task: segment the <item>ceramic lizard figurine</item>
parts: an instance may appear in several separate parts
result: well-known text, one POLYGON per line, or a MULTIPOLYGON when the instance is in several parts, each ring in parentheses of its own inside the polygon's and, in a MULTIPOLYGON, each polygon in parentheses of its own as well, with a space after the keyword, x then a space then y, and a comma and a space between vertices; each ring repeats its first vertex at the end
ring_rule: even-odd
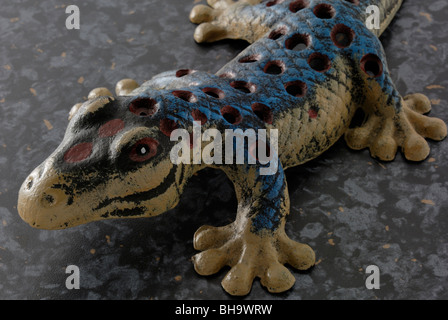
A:
MULTIPOLYGON (((399 146, 408 160, 421 161, 429 155, 429 148, 425 139, 442 140, 446 135, 446 125, 442 120, 425 116, 430 109, 429 99, 419 93, 402 98, 393 85, 386 63, 384 52, 378 39, 401 5, 402 0, 278 0, 270 1, 248 0, 208 0, 209 6, 199 5, 193 9, 190 18, 192 22, 199 24, 194 35, 197 42, 215 41, 226 38, 244 39, 252 44, 215 74, 185 69, 163 73, 139 86, 134 80, 124 79, 117 84, 115 97, 105 88, 94 89, 89 95, 88 101, 74 106, 70 113, 70 121, 63 141, 53 154, 32 172, 21 187, 18 203, 19 215, 34 228, 60 229, 103 219, 148 217, 160 214, 176 206, 190 176, 207 166, 223 170, 234 184, 238 205, 235 223, 220 227, 202 226, 194 236, 194 247, 200 251, 193 259, 195 270, 202 275, 214 274, 226 265, 231 267, 222 282, 223 288, 232 295, 247 295, 256 277, 270 292, 284 292, 293 286, 295 279, 284 263, 303 271, 315 264, 315 252, 307 245, 293 241, 285 234, 285 219, 289 211, 289 200, 284 170, 311 160, 326 150, 344 134, 349 147, 356 149, 369 148, 372 156, 386 161, 393 160, 399 146), (169 139, 175 129, 193 130, 193 120, 201 123, 203 129, 278 129, 278 157, 272 157, 278 166, 274 174, 262 175, 262 162, 237 164, 174 164, 169 153, 177 142, 169 139), (365 25, 367 5, 376 5, 380 10, 380 29, 368 30, 365 25), (350 124, 358 108, 367 116, 360 126, 352 128, 350 124)), ((247 161, 251 146, 244 146, 247 161)))

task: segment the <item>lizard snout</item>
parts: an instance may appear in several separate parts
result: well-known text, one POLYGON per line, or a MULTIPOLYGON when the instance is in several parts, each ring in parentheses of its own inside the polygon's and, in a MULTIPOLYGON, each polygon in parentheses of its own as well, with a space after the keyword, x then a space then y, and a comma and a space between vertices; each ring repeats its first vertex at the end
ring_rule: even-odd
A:
POLYGON ((58 221, 58 216, 55 212, 63 212, 64 208, 70 204, 70 197, 61 189, 57 187, 60 186, 60 179, 55 173, 53 169, 41 165, 34 170, 25 180, 20 188, 18 200, 18 209, 20 217, 26 222, 32 226, 37 228, 52 229, 56 229, 60 228, 58 221))

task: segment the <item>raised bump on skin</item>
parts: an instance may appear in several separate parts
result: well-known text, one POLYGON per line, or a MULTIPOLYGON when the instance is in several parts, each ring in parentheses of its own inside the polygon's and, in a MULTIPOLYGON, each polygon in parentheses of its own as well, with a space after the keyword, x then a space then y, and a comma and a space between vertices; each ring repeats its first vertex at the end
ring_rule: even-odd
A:
POLYGON ((78 103, 74 105, 71 109, 69 113, 69 115, 68 120, 70 121, 78 111, 83 104, 84 103, 78 103))
POLYGON ((111 96, 113 95, 108 89, 104 87, 99 87, 101 88, 96 88, 90 91, 88 95, 88 100, 93 100, 97 98, 107 96, 111 96))
POLYGON ((123 96, 128 95, 134 90, 139 87, 139 85, 135 80, 131 79, 122 79, 117 83, 115 88, 115 92, 117 96, 123 96))

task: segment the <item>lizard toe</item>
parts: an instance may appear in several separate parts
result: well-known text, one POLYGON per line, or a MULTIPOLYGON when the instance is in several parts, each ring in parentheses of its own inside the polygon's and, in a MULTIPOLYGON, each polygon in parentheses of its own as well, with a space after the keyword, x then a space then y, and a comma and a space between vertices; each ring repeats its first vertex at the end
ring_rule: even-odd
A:
POLYGON ((215 15, 214 16, 214 11, 211 7, 204 5, 198 5, 194 7, 190 13, 190 20, 192 23, 199 24, 204 22, 208 22, 213 20, 215 15))
POLYGON ((197 273, 201 275, 211 275, 218 272, 221 268, 225 266, 227 262, 227 257, 221 249, 210 249, 197 254, 193 258, 194 267, 197 273))
POLYGON ((430 152, 429 145, 423 137, 415 133, 408 136, 405 141, 403 147, 403 152, 406 158, 411 161, 421 161, 426 159, 430 152))
POLYGON ((254 269, 248 264, 239 263, 234 266, 231 269, 224 278, 221 283, 225 291, 232 295, 238 296, 242 296, 246 295, 250 292, 255 275, 254 269))
POLYGON ((414 93, 416 94, 411 94, 407 95, 403 98, 406 103, 406 105, 414 111, 419 112, 417 113, 423 114, 428 113, 431 109, 431 103, 428 97, 424 95, 419 93, 414 93))
POLYGON ((404 108, 407 117, 410 122, 418 134, 425 138, 427 138, 438 141, 443 140, 447 135, 447 129, 446 125, 443 120, 436 118, 423 115, 413 109, 409 108, 404 108))
POLYGON ((293 267, 299 270, 307 270, 315 264, 315 253, 313 249, 309 246, 295 241, 291 239, 285 235, 285 239, 281 243, 281 251, 285 258, 285 262, 289 264, 293 267))
POLYGON ((230 225, 228 226, 220 227, 204 226, 200 227, 196 232, 193 239, 193 245, 196 250, 205 250, 213 248, 218 248, 224 245, 229 239, 231 235, 231 229, 230 225))
POLYGON ((194 36, 195 41, 199 43, 208 42, 212 42, 224 39, 228 37, 228 34, 226 28, 215 24, 211 22, 206 22, 202 23, 195 29, 194 36))
POLYGON ((279 263, 275 263, 269 267, 266 271, 264 276, 262 276, 260 281, 263 286, 270 292, 276 293, 283 292, 290 289, 294 285, 295 281, 295 277, 291 273, 285 266, 279 263))

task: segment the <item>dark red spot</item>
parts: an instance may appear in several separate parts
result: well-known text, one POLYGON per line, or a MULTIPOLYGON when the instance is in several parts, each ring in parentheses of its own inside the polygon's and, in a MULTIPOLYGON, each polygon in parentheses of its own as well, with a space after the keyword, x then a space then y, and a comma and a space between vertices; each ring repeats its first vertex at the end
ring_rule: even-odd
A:
POLYGON ((261 56, 258 54, 253 54, 244 57, 239 60, 239 63, 253 63, 259 61, 261 56))
POLYGON ((322 73, 327 71, 330 69, 331 65, 330 59, 325 55, 317 52, 313 52, 308 59, 308 63, 312 69, 316 70, 314 71, 322 72, 322 73))
POLYGON ((378 77, 382 75, 383 71, 383 65, 379 57, 374 54, 367 54, 362 58, 360 62, 361 68, 369 77, 378 77))
POLYGON ((273 120, 273 115, 271 109, 267 106, 261 103, 253 103, 251 107, 254 113, 263 121, 269 124, 272 124, 273 120))
POLYGON ((121 119, 116 119, 109 121, 103 125, 99 128, 98 133, 99 137, 103 138, 104 137, 110 137, 115 135, 119 132, 124 128, 125 124, 121 119))
POLYGON ((283 26, 274 30, 269 34, 268 38, 272 40, 276 40, 287 33, 287 28, 283 26))
POLYGON ((81 143, 76 145, 72 147, 65 153, 64 157, 64 161, 68 163, 76 163, 86 159, 90 156, 91 153, 93 148, 93 144, 89 142, 85 143, 81 143))
POLYGON ((188 69, 181 69, 176 72, 176 77, 180 78, 181 77, 191 74, 195 71, 194 70, 188 69))
POLYGON ((131 102, 129 106, 129 110, 133 113, 139 116, 144 117, 151 116, 157 112, 157 103, 154 99, 148 98, 137 98, 131 102))
POLYGON ((319 4, 314 7, 313 12, 315 16, 321 19, 329 19, 333 18, 336 13, 334 7, 329 4, 321 3, 323 4, 319 4))
POLYGON ((310 36, 307 34, 303 34, 297 33, 285 41, 285 47, 290 50, 299 51, 306 49, 310 44, 310 36))
POLYGON ((271 61, 266 64, 263 71, 268 74, 278 75, 283 73, 285 70, 285 65, 282 61, 276 60, 275 61, 271 61))
POLYGON ((308 113, 310 118, 314 119, 317 118, 318 114, 318 110, 312 108, 310 109, 309 109, 308 113))
POLYGON ((202 91, 206 94, 214 98, 221 99, 225 97, 225 95, 223 91, 219 89, 210 87, 206 87, 208 88, 203 88, 202 91))
POLYGON ((178 129, 178 127, 177 123, 173 120, 165 118, 160 121, 160 129, 163 134, 169 137, 170 137, 172 132, 177 129, 178 129))
POLYGON ((349 46, 353 41, 355 34, 353 30, 347 26, 343 24, 338 24, 333 27, 331 34, 331 38, 333 42, 337 47, 341 48, 345 48, 349 46))
POLYGON ((255 92, 256 88, 254 84, 243 81, 234 81, 230 83, 230 86, 237 90, 241 91, 245 93, 251 93, 255 92))
POLYGON ((201 125, 204 125, 207 121, 208 120, 206 115, 204 113, 197 109, 194 109, 191 114, 195 122, 196 121, 201 122, 201 125))
POLYGON ((276 5, 280 3, 284 2, 284 0, 272 0, 274 1, 270 1, 266 3, 266 6, 269 7, 276 5))
POLYGON ((230 123, 235 125, 238 124, 242 121, 242 117, 239 111, 235 108, 231 106, 225 106, 221 109, 221 113, 225 120, 230 123))
POLYGON ((172 93, 174 96, 187 102, 193 103, 197 102, 197 98, 196 97, 192 92, 188 91, 180 90, 175 90, 177 91, 173 91, 172 93))
POLYGON ((307 91, 307 84, 299 80, 297 80, 295 81, 287 82, 285 85, 285 90, 291 95, 297 97, 304 97, 307 91))
POLYGON ((291 2, 289 6, 289 10, 294 13, 298 12, 298 11, 303 9, 309 6, 309 1, 307 0, 296 0, 292 2, 291 2))
POLYGON ((149 138, 144 138, 137 141, 133 146, 129 155, 129 158, 133 161, 138 162, 142 162, 151 158, 157 154, 157 148, 159 144, 157 140, 147 137, 149 138))
POLYGON ((360 4, 359 0, 344 0, 347 2, 351 3, 355 5, 359 5, 360 4))

